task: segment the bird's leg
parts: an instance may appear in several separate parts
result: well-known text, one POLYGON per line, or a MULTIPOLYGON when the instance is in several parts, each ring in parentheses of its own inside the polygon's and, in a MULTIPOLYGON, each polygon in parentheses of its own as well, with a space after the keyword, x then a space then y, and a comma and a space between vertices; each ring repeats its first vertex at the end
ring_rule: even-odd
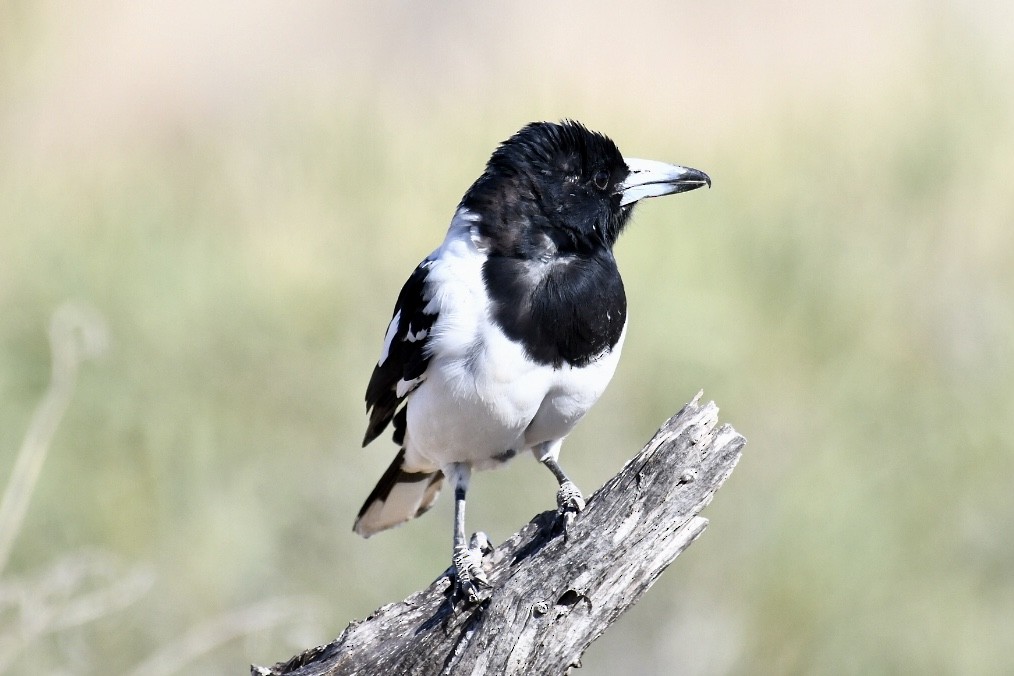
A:
POLYGON ((585 508, 585 502, 581 493, 577 486, 569 479, 560 466, 557 460, 562 440, 542 444, 535 449, 536 457, 553 473, 559 484, 557 495, 558 513, 563 518, 565 531, 572 523, 577 514, 585 508))
POLYGON ((465 498, 470 476, 470 467, 461 463, 454 463, 444 470, 450 480, 454 490, 455 508, 452 559, 458 587, 472 604, 480 599, 480 586, 488 587, 489 583, 481 564, 482 554, 482 546, 478 537, 473 538, 475 546, 467 547, 465 537, 465 498))

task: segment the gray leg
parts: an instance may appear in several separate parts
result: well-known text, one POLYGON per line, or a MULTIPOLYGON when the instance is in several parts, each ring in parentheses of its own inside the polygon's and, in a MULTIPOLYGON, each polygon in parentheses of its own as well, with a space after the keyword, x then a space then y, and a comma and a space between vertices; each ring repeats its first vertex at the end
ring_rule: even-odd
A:
POLYGON ((557 494, 558 511, 563 518, 565 528, 570 526, 577 514, 585 508, 585 502, 580 491, 574 483, 569 479, 560 466, 557 459, 562 440, 548 442, 539 446, 535 450, 536 457, 551 471, 557 480, 560 487, 557 494))
POLYGON ((470 548, 466 545, 465 534, 465 498, 471 470, 469 466, 459 463, 455 463, 445 468, 444 472, 450 480, 454 490, 455 508, 452 559, 459 589, 464 593, 471 603, 479 601, 480 587, 488 587, 489 583, 481 564, 482 546, 478 537, 473 537, 474 546, 470 548))

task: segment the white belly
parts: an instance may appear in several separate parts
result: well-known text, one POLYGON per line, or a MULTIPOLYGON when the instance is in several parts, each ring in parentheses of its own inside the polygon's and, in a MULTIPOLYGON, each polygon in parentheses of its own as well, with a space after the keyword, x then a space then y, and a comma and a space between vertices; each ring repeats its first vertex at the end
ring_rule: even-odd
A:
POLYGON ((510 341, 494 326, 490 326, 484 341, 475 345, 473 353, 465 357, 434 357, 428 367, 425 381, 409 396, 407 411, 406 453, 409 467, 433 471, 450 462, 467 462, 480 469, 496 466, 515 454, 544 442, 563 438, 599 398, 612 376, 618 360, 623 339, 611 351, 587 366, 577 369, 567 366, 557 369, 544 365, 533 365, 526 358, 520 345, 510 341))
POLYGON ((614 374, 625 337, 626 326, 620 338, 611 351, 585 367, 576 369, 568 366, 554 372, 552 384, 545 394, 537 412, 525 431, 525 447, 530 448, 544 442, 563 438, 600 397, 614 374))

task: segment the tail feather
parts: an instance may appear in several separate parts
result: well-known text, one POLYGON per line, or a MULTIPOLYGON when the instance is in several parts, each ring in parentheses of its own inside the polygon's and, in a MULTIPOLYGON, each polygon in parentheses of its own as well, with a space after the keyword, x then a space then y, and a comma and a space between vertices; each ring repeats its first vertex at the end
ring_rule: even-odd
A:
POLYGON ((442 487, 444 476, 441 471, 431 472, 410 472, 403 469, 405 452, 402 448, 364 503, 352 529, 359 535, 367 537, 421 515, 433 505, 442 487))

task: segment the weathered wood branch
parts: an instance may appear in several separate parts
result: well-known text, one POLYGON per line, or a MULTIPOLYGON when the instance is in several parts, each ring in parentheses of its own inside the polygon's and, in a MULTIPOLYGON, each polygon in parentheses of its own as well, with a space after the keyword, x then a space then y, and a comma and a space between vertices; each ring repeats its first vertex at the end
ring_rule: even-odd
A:
POLYGON ((718 411, 714 403, 699 405, 700 394, 662 426, 647 446, 588 500, 586 507, 563 536, 554 512, 542 513, 483 560, 492 588, 489 597, 472 606, 456 596, 449 570, 428 587, 400 602, 383 606, 365 620, 353 622, 334 642, 307 651, 271 668, 252 666, 254 676, 305 676, 435 674, 563 674, 578 664, 585 649, 649 588, 667 566, 702 533, 709 522, 698 515, 732 471, 746 441, 728 424, 716 428, 718 411))

